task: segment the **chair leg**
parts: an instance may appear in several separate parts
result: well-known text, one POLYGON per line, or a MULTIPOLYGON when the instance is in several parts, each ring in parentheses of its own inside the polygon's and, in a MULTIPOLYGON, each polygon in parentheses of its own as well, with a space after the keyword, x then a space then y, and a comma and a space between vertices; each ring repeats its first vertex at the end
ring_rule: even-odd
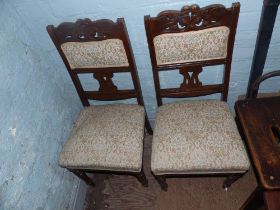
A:
POLYGON ((239 210, 252 210, 259 209, 259 207, 263 206, 264 203, 263 198, 263 192, 264 190, 259 186, 256 187, 256 188, 242 205, 239 210))
POLYGON ((80 170, 68 169, 69 171, 73 173, 84 181, 87 185, 94 186, 95 186, 95 185, 91 178, 89 178, 85 172, 80 170))
POLYGON ((161 187, 161 188, 163 191, 167 191, 168 190, 168 186, 166 181, 166 177, 163 175, 154 175, 155 178, 158 182, 161 187))
POLYGON ((223 184, 223 188, 227 191, 230 186, 237 180, 242 177, 245 173, 239 173, 237 174, 232 174, 227 177, 224 181, 223 184))
POLYGON ((148 134, 153 135, 153 131, 149 121, 147 117, 147 114, 145 117, 145 126, 148 133, 148 134))
POLYGON ((140 173, 138 173, 135 175, 138 180, 144 187, 148 187, 148 181, 143 170, 143 168, 140 173))

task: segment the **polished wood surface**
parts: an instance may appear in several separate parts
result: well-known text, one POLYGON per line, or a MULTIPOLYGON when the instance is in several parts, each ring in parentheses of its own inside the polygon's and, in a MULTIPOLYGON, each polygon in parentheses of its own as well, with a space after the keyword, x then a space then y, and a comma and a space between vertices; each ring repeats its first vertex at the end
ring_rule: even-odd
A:
POLYGON ((263 196, 264 200, 265 208, 268 210, 279 210, 280 208, 280 191, 265 191, 263 196))
POLYGON ((273 210, 280 209, 280 193, 279 189, 280 155, 280 114, 279 110, 280 100, 280 96, 273 96, 266 98, 262 98, 256 99, 258 93, 258 89, 261 83, 267 79, 277 76, 280 76, 280 70, 269 72, 256 79, 248 92, 246 100, 238 101, 235 106, 238 124, 242 127, 244 135, 253 165, 259 182, 259 186, 255 190, 242 206, 241 210, 255 210, 264 203, 267 210, 273 210))
POLYGON ((246 138, 247 145, 257 173, 261 186, 269 190, 273 190, 280 189, 280 150, 279 139, 280 117, 280 97, 269 97, 271 98, 248 99, 237 102, 235 107, 238 118, 241 125, 246 138))

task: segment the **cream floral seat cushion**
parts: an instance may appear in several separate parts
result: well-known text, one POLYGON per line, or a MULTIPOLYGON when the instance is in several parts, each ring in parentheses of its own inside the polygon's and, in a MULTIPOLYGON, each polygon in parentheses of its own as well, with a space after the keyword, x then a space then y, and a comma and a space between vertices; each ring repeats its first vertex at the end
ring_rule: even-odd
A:
POLYGON ((84 108, 81 112, 69 138, 61 153, 59 163, 62 167, 84 169, 124 171, 137 172, 141 171, 142 163, 143 142, 144 132, 144 119, 145 115, 144 108, 138 105, 118 104, 108 105, 92 106, 84 108))
POLYGON ((249 161, 243 143, 239 134, 234 120, 226 103, 221 101, 211 100, 202 100, 200 101, 193 101, 172 103, 161 106, 158 110, 156 117, 156 124, 154 132, 152 147, 152 160, 151 164, 152 170, 155 175, 166 174, 181 174, 236 173, 248 171, 249 165, 249 161))

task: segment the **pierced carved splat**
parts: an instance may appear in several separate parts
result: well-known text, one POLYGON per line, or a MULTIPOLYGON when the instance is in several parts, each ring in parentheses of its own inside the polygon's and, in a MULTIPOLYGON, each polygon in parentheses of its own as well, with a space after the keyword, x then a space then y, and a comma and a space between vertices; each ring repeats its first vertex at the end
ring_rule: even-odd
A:
POLYGON ((68 42, 74 42, 99 41, 107 39, 116 38, 118 38, 118 24, 108 19, 105 19, 93 21, 87 18, 85 19, 79 19, 75 22, 65 22, 61 24, 56 28, 54 28, 57 37, 61 43, 68 42))
POLYGON ((227 9, 222 5, 214 5, 202 8, 197 5, 193 5, 189 6, 186 6, 181 9, 181 11, 171 10, 164 11, 160 13, 157 17, 158 26, 160 31, 165 33, 172 32, 177 31, 175 32, 180 32, 192 30, 198 30, 210 27, 219 26, 223 24, 226 19, 221 18, 227 14, 227 9))
POLYGON ((113 73, 109 72, 98 72, 93 74, 95 79, 98 80, 99 84, 99 91, 104 92, 117 92, 118 89, 117 86, 115 86, 112 80, 113 76, 114 76, 113 73))
POLYGON ((202 71, 202 66, 194 66, 196 67, 186 68, 180 68, 179 73, 183 75, 183 81, 180 86, 181 91, 182 90, 185 90, 189 88, 198 87, 202 86, 202 82, 200 81, 198 77, 199 75, 202 71))

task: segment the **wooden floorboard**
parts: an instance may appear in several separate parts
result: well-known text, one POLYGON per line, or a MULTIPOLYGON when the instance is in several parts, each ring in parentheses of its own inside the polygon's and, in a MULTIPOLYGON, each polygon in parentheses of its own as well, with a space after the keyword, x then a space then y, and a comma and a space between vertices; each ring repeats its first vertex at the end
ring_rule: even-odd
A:
POLYGON ((211 177, 181 178, 171 178, 167 179, 168 185, 169 187, 167 192, 162 191, 154 178, 150 172, 150 168, 151 136, 145 137, 144 170, 149 182, 149 187, 145 188, 137 181, 135 177, 130 176, 112 175, 107 176, 103 175, 94 175, 94 178, 97 185, 95 188, 88 188, 85 204, 85 210, 101 210, 105 209, 114 210, 196 210, 235 210, 239 208, 256 186, 256 181, 253 173, 251 170, 244 176, 232 185, 230 189, 226 192, 222 189, 222 185, 224 178, 211 177))

